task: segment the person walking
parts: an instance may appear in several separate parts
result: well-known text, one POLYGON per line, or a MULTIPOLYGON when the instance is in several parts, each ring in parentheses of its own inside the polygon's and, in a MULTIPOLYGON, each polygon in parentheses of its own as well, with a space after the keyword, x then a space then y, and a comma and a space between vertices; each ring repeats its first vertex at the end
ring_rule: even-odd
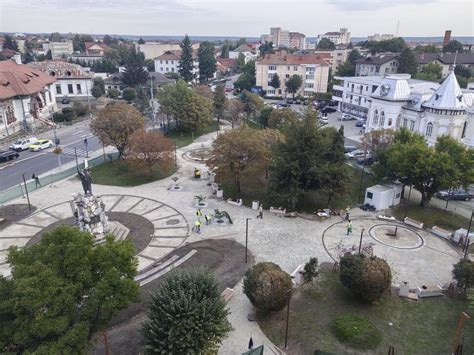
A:
POLYGON ((197 219, 194 223, 194 225, 192 229, 194 231, 199 234, 200 234, 201 224, 202 223, 198 220, 197 219))
POLYGON ((348 221, 350 220, 350 206, 347 206, 346 211, 345 209, 346 214, 345 216, 345 220, 348 221))
POLYGON ((211 216, 209 214, 205 214, 204 216, 206 223, 206 225, 209 225, 211 222, 211 216))
POLYGON ((258 220, 258 218, 263 219, 263 206, 261 203, 258 209, 258 213, 257 218, 258 220))
POLYGON ((350 234, 352 234, 352 224, 350 220, 348 220, 347 229, 347 236, 350 234))
POLYGON ((42 186, 41 184, 38 176, 35 176, 35 188, 38 188, 38 186, 42 187, 42 186))
POLYGON ((196 211, 196 216, 199 221, 200 223, 201 221, 202 216, 203 218, 203 214, 200 208, 196 211))

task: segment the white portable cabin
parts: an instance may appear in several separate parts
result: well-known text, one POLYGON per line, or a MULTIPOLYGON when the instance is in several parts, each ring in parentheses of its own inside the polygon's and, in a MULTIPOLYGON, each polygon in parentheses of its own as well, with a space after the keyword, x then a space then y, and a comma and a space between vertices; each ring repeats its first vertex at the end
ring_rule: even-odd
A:
POLYGON ((375 206, 376 210, 383 210, 400 203, 402 189, 401 185, 392 184, 390 185, 375 185, 367 188, 365 193, 364 204, 369 204, 375 206))

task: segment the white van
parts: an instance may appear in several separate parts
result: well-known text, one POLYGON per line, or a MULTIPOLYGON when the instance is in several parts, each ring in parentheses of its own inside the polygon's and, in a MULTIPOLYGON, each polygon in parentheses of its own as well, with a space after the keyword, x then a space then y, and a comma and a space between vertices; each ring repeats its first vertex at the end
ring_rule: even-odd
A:
POLYGON ((33 137, 29 137, 31 138, 22 138, 17 140, 14 144, 9 147, 10 150, 19 151, 27 150, 31 147, 29 146, 38 142, 37 138, 33 137))

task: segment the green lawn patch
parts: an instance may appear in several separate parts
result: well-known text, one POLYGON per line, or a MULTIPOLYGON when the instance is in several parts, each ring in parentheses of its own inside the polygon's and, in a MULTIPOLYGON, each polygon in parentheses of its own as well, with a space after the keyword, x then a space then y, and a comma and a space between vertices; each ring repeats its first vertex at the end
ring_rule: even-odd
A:
POLYGON ((358 349, 374 349, 379 345, 382 340, 382 333, 366 318, 348 315, 338 317, 333 320, 332 327, 334 333, 338 340, 346 344, 351 347, 358 349))
POLYGON ((153 176, 137 175, 128 165, 126 161, 122 160, 114 160, 114 161, 101 164, 91 168, 91 175, 95 184, 118 186, 137 186, 165 178, 173 174, 176 170, 174 167, 167 171, 163 171, 157 167, 153 169, 153 176))
POLYGON ((203 128, 192 132, 179 132, 173 129, 168 136, 176 142, 176 147, 179 148, 186 146, 192 143, 194 138, 195 139, 205 134, 217 131, 219 127, 216 120, 210 123, 210 124, 203 128))
POLYGON ((406 214, 411 218, 423 222, 426 227, 430 228, 436 225, 436 226, 453 231, 460 228, 468 228, 469 224, 469 219, 466 218, 452 212, 433 207, 422 207, 418 204, 409 203, 405 200, 402 200, 402 204, 392 208, 392 212, 395 217, 400 220, 403 220, 406 214))
MULTIPOLYGON (((339 354, 387 354, 390 345, 395 347, 395 354, 450 354, 457 322, 462 312, 467 311, 467 301, 463 298, 438 297, 420 300, 416 302, 387 295, 377 303, 370 305, 357 301, 340 283, 338 273, 323 268, 315 284, 308 284, 295 290, 291 301, 289 325, 289 353, 313 354, 317 350, 339 354), (372 350, 354 350, 348 343, 340 341, 334 332, 333 326, 336 319, 347 315, 362 318, 370 322, 381 334, 380 343, 372 350)), ((282 311, 268 315, 257 314, 258 324, 271 341, 280 347, 284 345, 285 333, 286 307, 282 311)), ((468 320, 465 324, 463 353, 470 354, 474 353, 474 321, 468 320)), ((372 345, 371 340, 366 340, 372 345)))
MULTIPOLYGON (((263 203, 265 209, 271 206, 277 207, 279 205, 271 200, 267 193, 268 181, 263 178, 259 179, 255 177, 250 178, 243 178, 241 184, 242 191, 240 195, 245 206, 251 206, 253 200, 257 200, 263 203)), ((354 207, 358 202, 358 195, 360 188, 361 177, 362 171, 348 165, 349 177, 351 184, 346 194, 333 200, 331 204, 331 208, 345 208, 349 205, 354 207)), ((300 200, 297 206, 297 210, 301 212, 311 213, 319 209, 328 208, 328 195, 320 191, 310 191, 300 200)), ((226 181, 222 183, 225 198, 231 197, 235 198, 235 187, 233 181, 226 181)), ((364 173, 361 194, 361 200, 366 188, 375 184, 375 179, 372 175, 364 173)))

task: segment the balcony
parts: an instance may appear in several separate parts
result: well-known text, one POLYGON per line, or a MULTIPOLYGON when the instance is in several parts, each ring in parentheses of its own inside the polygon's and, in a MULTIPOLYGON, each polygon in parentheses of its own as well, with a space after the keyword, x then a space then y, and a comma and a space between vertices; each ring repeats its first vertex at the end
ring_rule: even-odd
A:
POLYGON ((342 92, 343 90, 344 92, 344 87, 340 85, 333 85, 333 90, 338 90, 342 92))

